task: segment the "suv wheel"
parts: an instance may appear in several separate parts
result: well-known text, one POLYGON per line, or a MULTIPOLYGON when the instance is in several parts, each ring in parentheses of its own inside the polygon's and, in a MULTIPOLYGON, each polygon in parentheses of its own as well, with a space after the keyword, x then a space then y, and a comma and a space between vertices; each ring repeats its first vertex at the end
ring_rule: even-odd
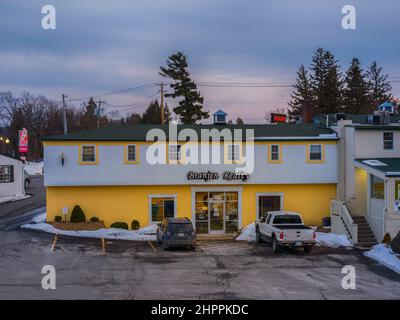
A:
POLYGON ((24 188, 27 189, 28 189, 30 185, 30 181, 27 179, 25 179, 24 184, 24 188))
POLYGON ((162 244, 162 248, 163 250, 167 250, 168 248, 168 246, 163 240, 162 244))

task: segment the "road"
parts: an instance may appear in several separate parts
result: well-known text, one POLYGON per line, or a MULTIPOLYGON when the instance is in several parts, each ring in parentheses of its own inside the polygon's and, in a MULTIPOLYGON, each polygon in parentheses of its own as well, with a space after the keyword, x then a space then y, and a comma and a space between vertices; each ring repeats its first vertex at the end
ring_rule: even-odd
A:
POLYGON ((59 237, 54 243, 54 235, 30 231, 0 231, 0 299, 191 299, 380 299, 400 299, 400 276, 392 271, 363 256, 362 251, 316 247, 312 254, 296 253, 273 254, 271 248, 265 244, 258 245, 232 241, 202 241, 195 251, 185 250, 174 250, 162 251, 156 243, 124 241, 106 241, 106 249, 104 254, 100 239, 90 239, 59 237), (53 265, 56 270, 56 290, 43 290, 41 286, 42 275, 41 270, 44 265, 53 265), (353 265, 356 271, 356 290, 344 290, 341 285, 344 276, 341 272, 344 265, 353 265))
POLYGON ((33 216, 34 216, 41 212, 45 211, 45 189, 43 183, 43 176, 40 175, 36 176, 32 176, 31 180, 31 184, 26 193, 32 195, 30 198, 22 200, 4 203, 0 204, 0 230, 11 230, 17 228, 19 225, 30 222, 33 216))

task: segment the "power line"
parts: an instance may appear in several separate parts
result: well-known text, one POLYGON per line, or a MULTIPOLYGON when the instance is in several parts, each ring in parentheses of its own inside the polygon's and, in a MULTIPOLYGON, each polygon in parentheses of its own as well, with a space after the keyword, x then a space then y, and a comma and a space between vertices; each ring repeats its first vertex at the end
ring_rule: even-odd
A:
POLYGON ((145 84, 137 86, 124 89, 116 90, 107 92, 99 93, 101 94, 92 95, 84 97, 74 98, 70 98, 70 101, 74 101, 85 100, 92 98, 96 98, 106 96, 116 95, 124 93, 128 93, 137 91, 154 86, 154 83, 147 83, 149 84, 145 84))
POLYGON ((136 107, 137 105, 142 103, 150 99, 159 94, 159 91, 156 92, 149 96, 133 103, 132 104, 124 105, 116 105, 106 102, 104 103, 108 106, 114 108, 122 108, 133 109, 142 107, 144 106, 140 106, 136 107))

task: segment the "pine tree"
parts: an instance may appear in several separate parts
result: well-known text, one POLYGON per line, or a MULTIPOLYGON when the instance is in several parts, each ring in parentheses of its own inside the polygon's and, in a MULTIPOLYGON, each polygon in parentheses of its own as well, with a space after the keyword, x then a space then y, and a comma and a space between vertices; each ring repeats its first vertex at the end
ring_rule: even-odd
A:
POLYGON ((308 100, 313 98, 309 75, 304 65, 301 65, 297 73, 296 85, 294 85, 295 91, 291 95, 291 99, 288 104, 289 107, 288 112, 292 116, 300 115, 302 107, 301 102, 306 99, 308 100))
POLYGON ((366 77, 368 82, 370 95, 371 105, 371 111, 375 110, 379 105, 387 101, 392 101, 393 97, 391 93, 392 87, 388 79, 388 74, 382 74, 382 67, 378 67, 377 62, 374 61, 368 69, 366 73, 366 77))
POLYGON ((180 118, 182 123, 187 124, 193 124, 198 121, 209 117, 209 112, 202 111, 203 103, 204 99, 197 89, 197 85, 191 80, 189 72, 187 70, 188 67, 187 56, 180 52, 170 55, 166 62, 168 67, 160 67, 161 70, 160 75, 170 78, 174 81, 170 86, 175 92, 165 94, 166 97, 178 98, 182 98, 179 102, 177 107, 173 108, 173 110, 180 118))
POLYGON ((369 98, 369 86, 366 80, 365 81, 365 76, 360 62, 357 58, 353 58, 352 62, 349 68, 346 73, 345 80, 346 87, 344 91, 344 98, 345 112, 349 114, 359 114, 367 112, 369 108, 370 99, 369 98))
POLYGON ((311 77, 311 85, 315 102, 316 111, 319 113, 336 113, 341 108, 342 102, 342 96, 343 82, 341 78, 340 67, 337 61, 332 53, 321 48, 318 48, 314 53, 311 66, 310 68, 312 72, 311 77))
MULTIPOLYGON (((143 114, 142 113, 141 122, 143 124, 160 124, 161 122, 161 108, 157 99, 156 101, 151 101, 149 105, 143 114)), ((172 120, 171 119, 171 113, 167 105, 165 105, 164 110, 164 122, 167 123, 172 120)))
POLYGON ((82 129, 91 129, 96 128, 97 124, 97 113, 96 115, 97 106, 92 97, 87 104, 84 108, 83 114, 80 121, 82 129))

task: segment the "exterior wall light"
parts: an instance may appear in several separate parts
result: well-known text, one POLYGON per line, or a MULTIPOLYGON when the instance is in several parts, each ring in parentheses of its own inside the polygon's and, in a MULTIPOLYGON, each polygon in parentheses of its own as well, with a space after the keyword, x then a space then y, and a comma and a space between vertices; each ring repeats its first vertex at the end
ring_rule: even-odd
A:
POLYGON ((62 167, 63 165, 64 167, 65 157, 64 153, 61 153, 60 158, 62 167))

